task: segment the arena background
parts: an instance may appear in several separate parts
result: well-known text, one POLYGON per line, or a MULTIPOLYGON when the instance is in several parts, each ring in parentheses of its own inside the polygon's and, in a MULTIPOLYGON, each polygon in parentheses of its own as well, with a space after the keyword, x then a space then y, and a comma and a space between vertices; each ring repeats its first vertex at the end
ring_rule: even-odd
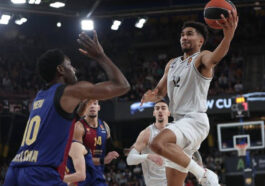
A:
MULTIPOLYGON (((36 93, 43 85, 35 70, 37 57, 46 50, 52 48, 61 48, 71 59, 73 64, 79 71, 79 78, 95 82, 103 81, 107 77, 96 63, 88 60, 79 54, 76 39, 82 30, 80 23, 82 19, 90 19, 94 21, 94 27, 98 33, 99 39, 110 58, 120 67, 132 86, 131 92, 121 97, 100 103, 102 108, 99 116, 110 125, 115 145, 121 155, 120 159, 107 166, 106 175, 109 185, 144 185, 141 170, 138 166, 128 167, 125 162, 124 150, 132 145, 140 131, 154 121, 152 114, 152 109, 149 104, 142 108, 138 106, 142 95, 146 90, 154 87, 162 75, 166 64, 169 60, 181 54, 179 42, 181 25, 184 21, 191 20, 204 22, 203 17, 203 7, 209 1, 183 0, 106 0, 88 1, 76 0, 60 1, 66 4, 61 8, 53 8, 48 5, 56 1, 43 0, 38 4, 29 4, 29 0, 24 4, 15 4, 8 0, 0 0, 0 22, 5 23, 3 14, 10 16, 6 24, 0 24, 0 185, 2 185, 8 165, 20 145, 31 104, 32 99, 36 93), (118 20, 122 22, 117 31, 110 28, 114 20, 118 20), (146 22, 141 29, 134 26, 141 18, 146 19, 146 22), (19 25, 17 21, 23 22, 23 16, 27 21, 19 25)), ((265 1, 240 0, 234 1, 240 18, 238 27, 233 40, 228 54, 216 68, 214 78, 211 84, 208 99, 208 111, 211 128, 209 136, 203 143, 200 150, 203 157, 204 165, 217 172, 223 185, 248 185, 265 186, 265 149, 250 150, 250 175, 245 171, 247 164, 244 157, 238 157, 236 151, 228 152, 219 152, 217 127, 218 123, 227 123, 249 121, 265 121, 265 1), (237 102, 236 98, 243 96, 248 107, 242 107, 242 102, 237 102), (243 116, 237 117, 240 110, 243 116), (243 158, 243 165, 239 164, 243 158)), ((222 31, 210 30, 210 37, 205 48, 211 50, 215 48, 222 39, 222 31)), ((186 186, 193 186, 198 185, 194 177, 189 175, 186 181, 186 186)))

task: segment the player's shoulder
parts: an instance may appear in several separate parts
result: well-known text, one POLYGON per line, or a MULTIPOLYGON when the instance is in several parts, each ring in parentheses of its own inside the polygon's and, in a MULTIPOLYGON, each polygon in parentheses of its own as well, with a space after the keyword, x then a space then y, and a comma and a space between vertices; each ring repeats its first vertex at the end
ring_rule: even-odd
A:
POLYGON ((171 65, 175 60, 176 62, 176 58, 171 58, 173 59, 170 59, 165 68, 165 72, 167 72, 169 69, 171 65))
POLYGON ((212 52, 208 50, 204 50, 200 52, 199 56, 201 57, 205 55, 211 54, 212 52))
POLYGON ((151 129, 149 125, 148 127, 147 127, 143 130, 141 131, 139 135, 143 137, 142 138, 145 140, 143 141, 148 141, 151 133, 151 129))

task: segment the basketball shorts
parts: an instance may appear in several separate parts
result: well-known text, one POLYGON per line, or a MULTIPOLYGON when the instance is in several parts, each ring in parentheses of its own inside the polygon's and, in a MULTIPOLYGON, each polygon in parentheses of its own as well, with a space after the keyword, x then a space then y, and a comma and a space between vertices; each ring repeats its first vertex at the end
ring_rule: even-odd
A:
POLYGON ((62 181, 58 172, 54 169, 50 167, 30 166, 32 167, 9 167, 5 177, 4 186, 67 186, 67 184, 62 181))
MULTIPOLYGON (((175 134, 176 138, 176 142, 184 151, 185 154, 191 158, 194 153, 195 152, 199 149, 201 144, 203 141, 208 135, 210 127, 209 126, 209 122, 208 117, 206 113, 202 113, 192 112, 181 116, 179 115, 175 116, 173 122, 169 124, 166 128, 170 130, 175 134)), ((171 161, 167 160, 165 162, 165 166, 168 167, 173 168, 179 171, 184 173, 188 173, 188 169, 178 165, 171 161)))

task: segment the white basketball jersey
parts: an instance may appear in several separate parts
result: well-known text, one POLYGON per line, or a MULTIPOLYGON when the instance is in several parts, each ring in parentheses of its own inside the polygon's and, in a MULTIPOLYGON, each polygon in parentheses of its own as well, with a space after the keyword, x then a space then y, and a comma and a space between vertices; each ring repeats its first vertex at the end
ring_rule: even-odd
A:
MULTIPOLYGON (((166 177, 165 168, 164 166, 159 166, 155 164, 155 163, 148 159, 147 160, 142 163, 141 162, 144 177, 145 183, 148 186, 165 186, 167 185, 167 181, 166 177)), ((153 124, 149 126, 150 131, 150 135, 148 144, 146 148, 142 150, 142 154, 154 154, 154 153, 150 148, 149 146, 154 137, 160 132, 155 126, 154 124, 153 124)))
POLYGON ((199 51, 184 60, 180 57, 176 58, 171 64, 168 72, 167 83, 167 88, 168 96, 170 101, 169 108, 172 115, 174 117, 177 115, 184 115, 190 112, 206 112, 207 108, 207 97, 208 91, 210 84, 212 78, 207 78, 201 75, 201 74, 195 66, 195 59, 199 56, 199 51))

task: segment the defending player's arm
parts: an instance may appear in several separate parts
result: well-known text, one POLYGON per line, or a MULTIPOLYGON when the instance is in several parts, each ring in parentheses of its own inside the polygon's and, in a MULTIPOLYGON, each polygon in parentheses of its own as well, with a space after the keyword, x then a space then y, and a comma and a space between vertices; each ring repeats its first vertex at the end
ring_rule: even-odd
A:
MULTIPOLYGON (((218 22, 221 27, 222 25, 224 36, 224 37, 220 44, 218 46, 213 52, 207 51, 203 51, 201 55, 201 62, 206 68, 211 69, 220 62, 222 58, 226 55, 229 49, 230 45, 231 42, 234 36, 234 34, 238 24, 238 16, 237 16, 235 11, 234 10, 231 12, 229 12, 229 17, 226 19, 223 15, 221 16, 222 20, 225 23, 218 22)), ((197 67, 201 64, 196 64, 198 65, 197 67)), ((208 76, 206 73, 206 77, 208 76)))
POLYGON ((128 155, 127 160, 127 164, 130 165, 136 165, 141 163, 149 159, 155 163, 160 166, 162 166, 163 162, 163 160, 159 155, 153 154, 140 154, 141 152, 148 144, 149 139, 150 135, 150 129, 148 128, 141 132, 137 138, 137 139, 131 150, 128 155))
POLYGON ((106 152, 108 152, 106 156, 104 158, 100 159, 101 158, 95 158, 94 156, 93 161, 93 163, 96 165, 105 164, 109 164, 113 159, 117 159, 119 156, 118 152, 114 151, 112 151, 114 148, 112 141, 110 130, 110 129, 107 123, 103 121, 104 125, 106 129, 107 134, 106 147, 106 152))
POLYGON ((106 73, 110 81, 107 81, 95 84, 90 83, 86 81, 82 81, 77 83, 73 85, 66 86, 60 100, 60 104, 64 111, 69 112, 67 113, 72 113, 77 105, 83 100, 87 99, 89 100, 93 99, 102 100, 109 99, 118 96, 122 95, 129 91, 130 86, 127 80, 122 73, 117 67, 106 55, 103 50, 103 49, 98 40, 96 32, 94 32, 94 38, 92 39, 85 34, 86 33, 81 33, 78 40, 79 44, 85 49, 79 49, 80 52, 86 56, 91 58, 99 63, 106 73))
POLYGON ((72 159, 75 170, 75 173, 67 175, 64 176, 64 182, 69 183, 84 181, 86 178, 86 167, 84 155, 86 150, 85 149, 83 145, 79 143, 75 142, 72 142, 70 150, 69 155, 72 159))
POLYGON ((162 99, 166 96, 167 92, 167 79, 168 73, 170 66, 173 61, 173 59, 169 61, 166 66, 165 69, 164 75, 162 77, 154 90, 148 90, 143 96, 141 100, 141 105, 146 102, 152 101, 150 102, 156 102, 162 99))

